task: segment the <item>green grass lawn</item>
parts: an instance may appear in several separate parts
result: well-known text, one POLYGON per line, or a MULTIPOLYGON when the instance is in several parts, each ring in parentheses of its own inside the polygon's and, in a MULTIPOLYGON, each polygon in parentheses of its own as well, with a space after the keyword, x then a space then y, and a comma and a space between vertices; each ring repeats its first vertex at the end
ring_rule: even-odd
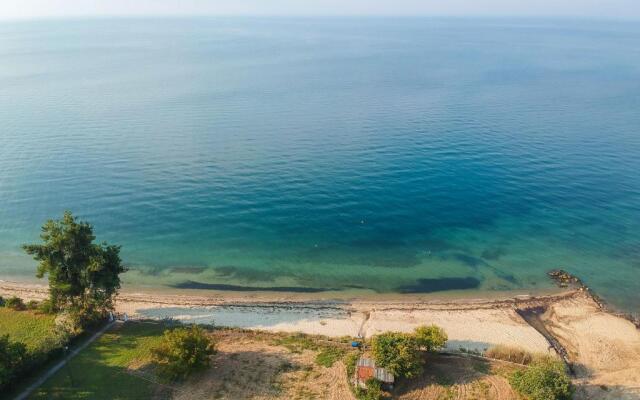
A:
POLYGON ((31 398, 38 399, 147 399, 152 397, 158 386, 145 379, 154 380, 153 374, 146 373, 144 379, 132 373, 148 364, 151 356, 150 349, 158 343, 164 328, 164 324, 157 322, 130 322, 123 325, 116 325, 79 354, 41 387, 31 398))
POLYGON ((0 307, 0 335, 4 335, 8 334, 11 340, 25 343, 30 352, 39 348, 51 336, 55 323, 55 316, 42 314, 37 313, 33 311, 16 311, 8 308, 0 307))

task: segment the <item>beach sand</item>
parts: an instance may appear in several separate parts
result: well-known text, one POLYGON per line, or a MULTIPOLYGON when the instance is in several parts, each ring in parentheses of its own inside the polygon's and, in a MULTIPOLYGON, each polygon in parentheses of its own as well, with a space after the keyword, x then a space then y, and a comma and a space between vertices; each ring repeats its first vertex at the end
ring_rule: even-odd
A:
MULTIPOLYGON (((302 300, 283 295, 259 296, 217 292, 206 295, 200 292, 196 295, 122 291, 117 300, 116 309, 133 317, 142 318, 172 318, 187 322, 202 323, 278 332, 299 332, 337 337, 341 336, 368 337, 384 331, 410 331, 419 325, 435 324, 444 328, 449 336, 448 349, 481 351, 498 344, 520 347, 535 353, 555 353, 548 340, 518 314, 518 310, 543 307, 546 311, 540 318, 547 330, 566 350, 569 360, 575 367, 579 399, 640 399, 640 331, 629 321, 605 311, 587 294, 578 290, 569 290, 551 295, 496 299, 430 301, 421 301, 415 298, 378 301, 370 300, 302 300)), ((43 299, 46 295, 46 287, 40 285, 0 281, 0 296, 16 295, 26 299, 43 299)))

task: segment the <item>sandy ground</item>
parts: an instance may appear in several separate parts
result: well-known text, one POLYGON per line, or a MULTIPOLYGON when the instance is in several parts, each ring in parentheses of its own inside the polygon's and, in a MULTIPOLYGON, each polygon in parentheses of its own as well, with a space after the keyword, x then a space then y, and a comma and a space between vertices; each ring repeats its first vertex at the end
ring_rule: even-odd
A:
MULTIPOLYGON (((315 362, 317 351, 307 350, 296 351, 279 343, 278 339, 284 338, 286 334, 232 330, 224 330, 213 333, 219 351, 213 357, 212 366, 209 370, 193 376, 183 383, 174 387, 170 394, 160 389, 158 399, 170 398, 176 400, 210 399, 297 400, 321 399, 326 400, 355 400, 349 386, 345 365, 342 361, 337 361, 330 367, 319 366, 315 362)), ((509 385, 505 376, 519 366, 504 362, 449 354, 425 354, 425 363, 428 367, 418 376, 410 380, 401 380, 389 398, 400 400, 433 400, 437 399, 478 400, 514 400, 518 398, 509 385)))
POLYGON ((602 311, 595 303, 585 296, 578 296, 553 303, 542 317, 547 328, 562 344, 568 351, 570 360, 574 363, 579 385, 578 397, 586 399, 635 399, 640 399, 640 332, 631 322, 602 311))
MULTIPOLYGON (((629 321, 605 312, 589 297, 577 291, 569 291, 555 295, 496 300, 424 301, 411 300, 307 301, 228 295, 194 296, 179 294, 124 293, 119 296, 116 306, 118 311, 140 318, 172 318, 188 322, 204 323, 276 332, 299 332, 337 337, 341 336, 366 337, 388 330, 409 331, 422 324, 437 324, 448 332, 450 349, 484 350, 492 345, 501 344, 516 346, 538 353, 552 352, 546 339, 518 315, 515 310, 540 306, 548 309, 542 319, 548 331, 567 349, 570 361, 576 365, 579 399, 640 399, 640 331, 629 321)), ((47 294, 42 286, 0 282, 0 296, 17 295, 25 299, 42 298, 47 294)))
POLYGON ((296 353, 274 343, 272 338, 262 334, 251 335, 246 333, 230 331, 216 333, 217 352, 212 361, 212 368, 201 374, 193 377, 176 389, 172 399, 177 400, 210 399, 243 399, 264 400, 268 399, 295 400, 301 399, 355 400, 349 388, 344 365, 339 361, 329 368, 321 367, 314 363, 316 352, 306 350, 296 353))
POLYGON ((518 396, 511 388, 505 376, 519 367, 509 363, 504 363, 497 361, 489 362, 485 360, 447 355, 428 355, 425 364, 426 366, 421 376, 415 379, 401 381, 394 390, 394 399, 403 400, 448 399, 501 400, 517 400, 518 396))

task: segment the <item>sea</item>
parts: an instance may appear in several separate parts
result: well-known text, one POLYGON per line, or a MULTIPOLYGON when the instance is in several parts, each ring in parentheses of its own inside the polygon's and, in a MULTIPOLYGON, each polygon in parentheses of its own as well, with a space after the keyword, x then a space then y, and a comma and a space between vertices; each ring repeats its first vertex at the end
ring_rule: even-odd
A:
POLYGON ((434 294, 455 295, 535 293, 554 289, 546 272, 560 267, 576 275, 616 309, 637 314, 640 309, 640 26, 637 22, 562 19, 325 17, 311 18, 103 18, 0 21, 0 280, 34 280, 36 263, 22 251, 21 244, 38 242, 41 224, 68 211, 94 225, 97 240, 122 245, 122 258, 130 270, 123 275, 124 287, 286 292, 334 296, 434 294))

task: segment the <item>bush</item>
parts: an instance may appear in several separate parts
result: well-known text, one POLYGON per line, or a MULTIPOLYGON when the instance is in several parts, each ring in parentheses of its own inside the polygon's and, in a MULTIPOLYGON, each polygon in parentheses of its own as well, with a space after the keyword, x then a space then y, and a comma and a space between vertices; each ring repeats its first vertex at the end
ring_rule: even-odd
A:
POLYGON ((21 298, 14 296, 10 298, 8 298, 5 302, 5 306, 14 310, 20 311, 26 309, 26 306, 21 298))
POLYGON ((409 378, 418 375, 422 370, 422 360, 420 356, 418 341, 413 335, 403 333, 391 332, 373 336, 371 349, 376 363, 378 366, 386 368, 389 372, 396 376, 401 376, 409 378))
POLYGON ((509 380, 513 389, 524 397, 530 400, 568 400, 572 398, 574 390, 569 377, 562 362, 550 359, 533 362, 527 369, 517 371, 511 375, 509 380))
POLYGON ((88 328, 96 326, 105 320, 106 315, 103 310, 91 306, 87 307, 78 306, 76 307, 68 307, 67 310, 70 320, 77 331, 82 331, 88 328))
POLYGON ((177 380, 186 378, 191 373, 203 369, 209 365, 210 361, 209 356, 215 353, 215 345, 207 336, 202 328, 194 325, 188 328, 182 327, 164 331, 164 333, 160 344, 152 350, 154 359, 158 365, 160 376, 168 380, 177 380))
POLYGON ((45 314, 55 314, 57 311, 54 306, 52 302, 48 299, 41 301, 39 305, 39 311, 45 314))
POLYGON ((1 295, 0 297, 0 307, 4 307, 5 305, 5 300, 1 295))
POLYGON ((22 367, 27 354, 26 346, 22 343, 16 342, 10 342, 8 334, 0 337, 0 388, 6 386, 17 374, 22 367))
POLYGON ((381 383, 374 378, 370 378, 366 383, 366 391, 359 388, 356 392, 356 396, 358 400, 381 400, 383 397, 383 392, 381 388, 381 383))
POLYGON ((421 326, 415 329, 414 334, 419 346, 426 349, 428 351, 436 351, 441 349, 445 347, 448 337, 446 333, 442 328, 435 325, 428 326, 421 326))

